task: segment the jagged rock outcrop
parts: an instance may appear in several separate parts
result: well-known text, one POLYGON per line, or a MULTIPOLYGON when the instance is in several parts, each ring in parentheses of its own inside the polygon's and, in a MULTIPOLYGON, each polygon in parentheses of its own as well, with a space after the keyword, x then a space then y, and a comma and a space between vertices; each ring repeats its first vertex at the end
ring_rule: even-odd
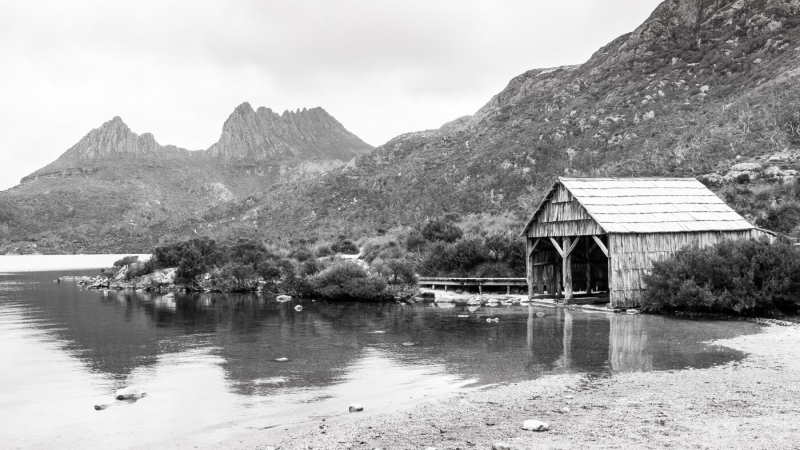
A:
POLYGON ((287 111, 280 115, 265 107, 254 110, 249 103, 243 103, 237 107, 225 122, 220 140, 207 151, 210 155, 228 160, 267 161, 277 161, 289 159, 304 159, 309 160, 335 159, 345 162, 373 148, 348 131, 322 108, 303 109, 295 112, 287 111))
POLYGON ((121 117, 117 116, 100 127, 91 131, 82 139, 62 155, 66 158, 87 159, 118 156, 122 155, 161 159, 169 157, 179 157, 188 155, 188 150, 169 145, 163 146, 159 144, 151 133, 146 133, 139 135, 133 132, 123 121, 121 117))

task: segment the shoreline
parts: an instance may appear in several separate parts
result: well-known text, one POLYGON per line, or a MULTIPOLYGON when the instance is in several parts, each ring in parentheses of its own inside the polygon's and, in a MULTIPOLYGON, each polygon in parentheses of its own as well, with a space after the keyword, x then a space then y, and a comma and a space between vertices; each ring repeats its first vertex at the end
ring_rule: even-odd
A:
POLYGON ((529 381, 468 391, 451 397, 419 403, 393 412, 343 414, 339 416, 234 436, 214 444, 214 448, 239 449, 319 449, 492 448, 493 444, 504 442, 514 449, 569 448, 799 448, 800 421, 800 352, 800 326, 796 324, 780 326, 773 323, 765 326, 761 333, 712 342, 747 353, 741 360, 705 369, 620 373, 598 376, 587 374, 552 375, 529 381), (551 426, 548 432, 532 432, 521 429, 523 421, 531 419, 545 421, 551 426))

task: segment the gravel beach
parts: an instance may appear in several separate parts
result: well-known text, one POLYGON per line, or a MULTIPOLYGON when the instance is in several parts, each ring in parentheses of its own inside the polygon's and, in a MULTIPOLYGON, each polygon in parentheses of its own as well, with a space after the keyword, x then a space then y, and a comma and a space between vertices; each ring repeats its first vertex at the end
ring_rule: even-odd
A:
POLYGON ((779 326, 765 325, 762 333, 715 342, 747 353, 743 360, 707 369, 624 373, 607 376, 557 375, 525 382, 468 392, 455 397, 415 405, 406 410, 383 414, 354 413, 284 428, 276 428, 236 437, 224 443, 223 448, 272 449, 489 449, 493 447, 519 449, 620 448, 679 448, 800 449, 800 325, 779 326), (532 419, 549 423, 550 431, 538 432, 522 430, 523 422, 532 419))

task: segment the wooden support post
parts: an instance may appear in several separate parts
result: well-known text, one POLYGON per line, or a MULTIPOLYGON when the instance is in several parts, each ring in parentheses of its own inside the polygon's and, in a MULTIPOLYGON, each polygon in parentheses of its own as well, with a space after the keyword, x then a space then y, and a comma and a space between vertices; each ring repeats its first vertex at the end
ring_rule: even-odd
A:
POLYGON ((591 249, 590 244, 588 239, 584 239, 584 245, 586 252, 586 293, 591 295, 592 285, 592 279, 591 256, 591 249))
POLYGON ((478 285, 479 290, 479 294, 482 295, 482 285, 478 285))
POLYGON ((562 258, 563 268, 562 272, 563 274, 563 282, 564 296, 565 304, 573 300, 572 272, 571 267, 571 256, 570 251, 574 248, 570 237, 566 237, 563 239, 564 257, 562 258))
POLYGON ((553 263, 554 272, 553 281, 554 289, 554 293, 560 295, 562 292, 561 279, 562 281, 562 265, 557 263, 553 263))
POLYGON ((543 273, 544 267, 540 265, 534 266, 534 272, 536 287, 536 294, 544 294, 544 280, 543 273))
MULTIPOLYGON (((535 293, 534 288, 534 259, 533 244, 531 239, 527 237, 526 242, 526 275, 528 287, 528 293, 529 299, 532 299, 535 293)), ((538 244, 538 238, 537 241, 538 244)))
POLYGON ((431 286, 431 290, 435 290, 435 285, 432 284, 431 286))
POLYGON ((510 295, 511 294, 510 289, 511 291, 511 286, 509 285, 507 285, 507 295, 510 295))
POLYGON ((447 292, 448 290, 448 285, 444 285, 444 291, 447 292))

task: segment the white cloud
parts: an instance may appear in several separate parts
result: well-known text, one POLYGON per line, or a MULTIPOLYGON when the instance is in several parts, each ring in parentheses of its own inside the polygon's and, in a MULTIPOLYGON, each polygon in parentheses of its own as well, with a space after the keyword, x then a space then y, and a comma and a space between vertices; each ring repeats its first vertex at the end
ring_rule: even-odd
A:
POLYGON ((6 163, 0 166, 0 189, 11 187, 23 176, 52 161, 89 131, 117 114, 137 133, 152 132, 159 142, 193 149, 206 148, 216 141, 223 123, 235 106, 244 101, 278 111, 321 105, 354 133, 375 146, 403 132, 436 127, 459 116, 474 113, 514 76, 529 69, 584 62, 597 48, 639 25, 660 2, 654 0, 566 0, 558 2, 525 0, 459 1, 294 0, 290 1, 128 1, 21 2, 0 0, 0 125, 0 155, 6 163))

